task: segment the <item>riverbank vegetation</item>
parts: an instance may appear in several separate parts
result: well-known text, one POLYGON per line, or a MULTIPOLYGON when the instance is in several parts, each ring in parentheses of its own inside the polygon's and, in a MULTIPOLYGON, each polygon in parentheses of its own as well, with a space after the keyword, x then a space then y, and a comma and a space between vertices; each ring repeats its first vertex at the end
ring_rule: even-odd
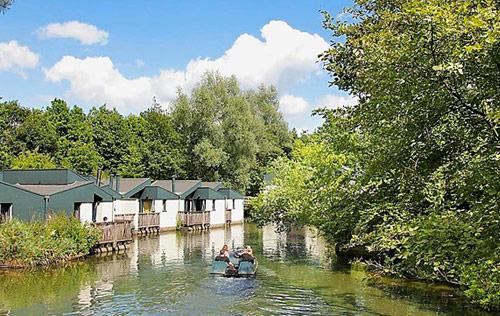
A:
POLYGON ((273 162, 269 170, 274 177, 271 185, 252 201, 253 217, 260 223, 275 222, 283 228, 299 224, 315 225, 337 246, 337 252, 362 258, 383 272, 411 278, 448 282, 459 285, 470 300, 486 309, 500 310, 500 214, 499 210, 500 174, 499 137, 500 107, 500 12, 496 1, 455 1, 443 0, 421 1, 358 1, 337 19, 325 14, 325 27, 331 30, 335 39, 329 50, 320 55, 325 68, 332 76, 332 83, 358 99, 357 105, 335 110, 317 110, 316 114, 325 117, 325 123, 315 132, 296 141, 290 158, 282 157, 273 162))
POLYGON ((124 116, 116 110, 104 106, 93 108, 86 114, 79 106, 69 107, 64 100, 56 99, 45 110, 24 108, 14 101, 0 103, 0 170, 7 168, 50 168, 58 166, 67 167, 85 174, 93 174, 99 166, 106 172, 131 177, 150 177, 154 179, 165 179, 175 175, 179 178, 191 178, 225 182, 233 188, 251 193, 258 191, 265 166, 274 158, 285 155, 291 146, 292 135, 278 110, 278 95, 273 87, 264 87, 254 90, 241 90, 235 77, 226 78, 214 73, 207 73, 197 87, 188 95, 180 93, 167 110, 154 100, 152 106, 138 115, 124 116))
POLYGON ((27 267, 39 265, 45 265, 58 262, 63 262, 81 256, 89 254, 92 247, 96 244, 100 237, 99 231, 82 223, 73 217, 67 217, 63 215, 54 215, 45 222, 38 221, 28 222, 19 221, 14 219, 6 223, 0 224, 0 266, 11 267, 27 267))

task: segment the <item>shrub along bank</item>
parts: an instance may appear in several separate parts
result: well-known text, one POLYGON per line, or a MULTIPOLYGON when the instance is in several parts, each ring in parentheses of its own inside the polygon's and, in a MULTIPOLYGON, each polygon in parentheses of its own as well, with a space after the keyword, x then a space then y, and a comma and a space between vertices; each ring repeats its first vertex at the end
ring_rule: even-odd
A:
POLYGON ((55 215, 46 222, 22 222, 15 219, 0 225, 0 265, 6 267, 26 267, 38 265, 44 265, 69 260, 76 257, 89 254, 91 249, 99 239, 99 233, 96 229, 86 226, 73 217, 69 218, 63 215, 55 215))

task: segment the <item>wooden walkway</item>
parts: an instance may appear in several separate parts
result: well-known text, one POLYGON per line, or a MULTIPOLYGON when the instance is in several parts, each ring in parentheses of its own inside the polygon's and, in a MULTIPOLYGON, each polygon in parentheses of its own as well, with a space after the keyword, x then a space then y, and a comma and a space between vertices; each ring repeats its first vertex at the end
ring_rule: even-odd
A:
POLYGON ((100 230, 101 236, 100 240, 95 247, 95 250, 98 252, 119 250, 122 245, 125 249, 127 244, 132 242, 132 221, 126 220, 120 220, 115 222, 103 223, 95 223, 91 225, 99 230, 100 230))
POLYGON ((182 227, 186 227, 196 229, 208 229, 210 226, 210 211, 206 211, 202 212, 178 212, 178 219, 182 227))
POLYGON ((138 226, 137 228, 138 234, 145 235, 152 233, 159 233, 160 227, 160 214, 158 213, 140 213, 138 219, 138 226))

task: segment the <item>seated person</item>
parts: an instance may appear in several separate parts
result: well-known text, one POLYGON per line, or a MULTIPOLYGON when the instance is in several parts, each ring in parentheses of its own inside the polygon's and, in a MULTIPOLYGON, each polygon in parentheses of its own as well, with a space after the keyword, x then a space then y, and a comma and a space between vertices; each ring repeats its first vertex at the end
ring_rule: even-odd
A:
POLYGON ((251 262, 253 265, 255 257, 253 256, 253 252, 250 246, 247 246, 243 253, 240 257, 241 261, 244 261, 251 262))
POLYGON ((220 252, 222 252, 220 253, 224 252, 226 256, 229 256, 229 249, 227 244, 225 244, 222 248, 220 252))
POLYGON ((215 261, 220 261, 225 262, 227 263, 230 270, 235 270, 235 268, 233 264, 230 260, 228 254, 228 252, 223 249, 219 252, 219 255, 215 257, 215 261))
POLYGON ((230 263, 230 260, 228 256, 227 257, 227 253, 222 250, 219 253, 219 255, 215 257, 215 261, 223 261, 229 263, 230 263))

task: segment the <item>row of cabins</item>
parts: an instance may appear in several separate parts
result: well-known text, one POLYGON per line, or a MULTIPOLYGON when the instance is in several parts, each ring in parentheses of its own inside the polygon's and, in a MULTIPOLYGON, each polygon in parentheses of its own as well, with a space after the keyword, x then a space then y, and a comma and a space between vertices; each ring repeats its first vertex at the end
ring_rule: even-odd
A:
POLYGON ((244 195, 225 187, 219 182, 203 182, 199 180, 179 180, 175 179, 154 181, 148 178, 122 178, 114 175, 104 183, 92 176, 81 175, 69 169, 49 169, 31 170, 5 170, 0 173, 0 222, 15 218, 28 221, 47 218, 52 213, 63 212, 85 222, 108 226, 116 223, 127 222, 137 232, 151 230, 171 230, 183 227, 196 227, 203 228, 225 225, 229 223, 241 223, 244 219, 244 195))

